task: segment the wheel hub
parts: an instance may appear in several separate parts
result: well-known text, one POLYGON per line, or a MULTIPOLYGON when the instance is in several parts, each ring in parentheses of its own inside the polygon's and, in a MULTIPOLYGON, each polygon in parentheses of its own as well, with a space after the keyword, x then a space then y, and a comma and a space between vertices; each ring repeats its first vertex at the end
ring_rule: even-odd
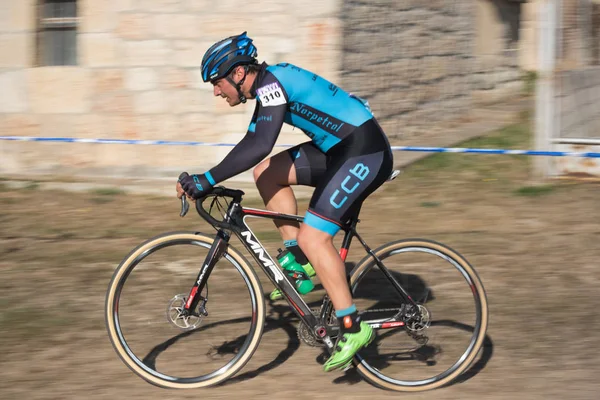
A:
POLYGON ((201 324, 203 317, 207 315, 204 305, 204 301, 200 302, 199 308, 202 312, 195 312, 190 314, 185 311, 186 295, 182 294, 178 294, 170 300, 167 309, 167 318, 170 323, 180 329, 185 330, 189 330, 197 328, 201 324))
POLYGON ((417 305, 417 310, 407 319, 406 324, 407 329, 413 332, 418 332, 422 331, 430 326, 431 322, 431 315, 425 306, 421 305, 417 305))

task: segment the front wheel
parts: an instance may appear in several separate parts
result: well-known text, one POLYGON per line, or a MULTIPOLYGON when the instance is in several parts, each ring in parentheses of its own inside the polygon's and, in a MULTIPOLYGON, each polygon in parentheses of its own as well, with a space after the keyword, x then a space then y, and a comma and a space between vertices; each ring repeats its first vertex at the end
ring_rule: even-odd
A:
POLYGON ((105 310, 106 324, 111 342, 121 359, 133 372, 154 385, 170 388, 198 388, 218 384, 233 376, 245 365, 258 346, 263 331, 265 316, 264 298, 260 282, 247 260, 230 246, 219 260, 212 271, 198 306, 191 316, 181 312, 215 238, 199 233, 176 232, 158 236, 140 245, 129 254, 116 269, 107 291, 105 310))
POLYGON ((488 321, 488 311, 486 295, 481 281, 472 266, 458 253, 440 243, 418 239, 409 239, 389 243, 373 251, 390 274, 384 273, 370 256, 365 257, 353 270, 350 279, 350 284, 355 303, 361 312, 361 318, 372 326, 377 332, 377 337, 373 343, 361 351, 355 359, 358 372, 367 380, 378 387, 398 391, 420 391, 434 389, 450 382, 466 371, 480 350, 485 338, 488 321), (412 298, 412 303, 404 301, 395 282, 412 298))

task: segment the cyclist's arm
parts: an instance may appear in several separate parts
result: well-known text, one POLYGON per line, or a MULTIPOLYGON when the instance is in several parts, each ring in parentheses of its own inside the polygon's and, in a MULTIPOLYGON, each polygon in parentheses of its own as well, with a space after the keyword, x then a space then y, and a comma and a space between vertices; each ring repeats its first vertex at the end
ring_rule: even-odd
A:
POLYGON ((287 107, 287 97, 280 86, 278 93, 283 98, 279 101, 271 100, 263 100, 257 103, 253 118, 245 136, 220 163, 209 171, 214 181, 213 185, 237 175, 256 165, 269 155, 275 144, 284 121, 287 107), (269 103, 277 103, 271 106, 269 103))

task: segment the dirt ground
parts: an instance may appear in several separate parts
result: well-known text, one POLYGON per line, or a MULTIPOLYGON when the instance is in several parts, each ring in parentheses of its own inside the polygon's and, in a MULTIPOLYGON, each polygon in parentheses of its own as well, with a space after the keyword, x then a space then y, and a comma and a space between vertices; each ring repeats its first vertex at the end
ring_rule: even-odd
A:
MULTIPOLYGON (((171 230, 210 230, 194 213, 180 220, 178 200, 172 198, 140 196, 107 190, 79 193, 40 190, 34 182, 22 189, 14 189, 6 182, 0 182, 0 399, 128 399, 257 398, 267 396, 298 399, 332 398, 375 399, 395 398, 428 399, 560 399, 594 399, 600 389, 600 308, 600 204, 598 183, 563 181, 531 186, 526 157, 443 155, 408 168, 395 182, 385 184, 364 206, 359 231, 373 248, 395 238, 420 237, 441 241, 463 254, 476 268, 487 290, 490 318, 487 346, 461 382, 435 391, 413 394, 385 392, 367 384, 354 371, 324 374, 318 361, 321 350, 301 344, 295 335, 297 320, 288 313, 274 313, 268 320, 268 328, 254 357, 232 381, 222 387, 184 391, 163 390, 150 385, 128 370, 112 348, 105 329, 103 312, 105 291, 114 268, 133 246, 154 235, 171 230)), ((252 226, 270 250, 281 245, 268 222, 255 222, 252 226)), ((262 271, 258 270, 265 291, 271 288, 262 271)), ((259 206, 254 193, 250 194, 247 205, 259 206)), ((307 202, 300 202, 301 213, 307 202)))

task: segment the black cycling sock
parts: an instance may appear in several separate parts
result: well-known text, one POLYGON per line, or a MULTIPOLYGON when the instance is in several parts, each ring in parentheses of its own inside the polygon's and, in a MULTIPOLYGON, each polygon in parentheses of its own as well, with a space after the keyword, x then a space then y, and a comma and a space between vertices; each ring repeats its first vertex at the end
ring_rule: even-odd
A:
POLYGON ((294 256, 296 260, 300 265, 304 265, 308 263, 308 260, 306 256, 297 244, 298 243, 294 240, 295 241, 286 241, 285 244, 287 250, 291 252, 294 256))
POLYGON ((341 334, 348 333, 358 333, 360 330, 360 317, 357 311, 355 311, 350 314, 342 317, 338 317, 339 327, 340 325, 341 334))

